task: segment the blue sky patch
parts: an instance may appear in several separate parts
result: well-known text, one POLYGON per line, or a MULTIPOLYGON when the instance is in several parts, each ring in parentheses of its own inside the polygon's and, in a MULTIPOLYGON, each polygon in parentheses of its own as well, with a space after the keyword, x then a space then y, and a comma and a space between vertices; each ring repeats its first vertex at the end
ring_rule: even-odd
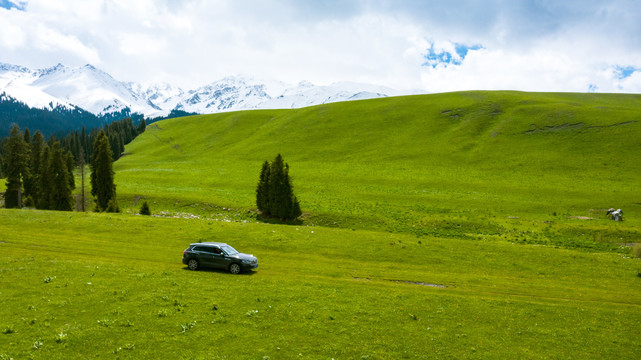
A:
POLYGON ((614 70, 614 73, 617 79, 624 79, 630 77, 633 73, 637 71, 641 71, 641 68, 638 68, 631 66, 622 67, 617 65, 614 70))
POLYGON ((14 2, 9 0, 0 0, 0 8, 9 9, 7 10, 15 9, 23 11, 25 10, 26 3, 21 1, 14 2))
POLYGON ((470 50, 476 50, 483 49, 483 46, 479 44, 469 46, 462 44, 454 43, 454 51, 453 53, 444 49, 435 49, 434 43, 432 43, 425 56, 426 61, 422 66, 431 66, 433 69, 440 65, 444 67, 451 65, 461 65, 470 50))

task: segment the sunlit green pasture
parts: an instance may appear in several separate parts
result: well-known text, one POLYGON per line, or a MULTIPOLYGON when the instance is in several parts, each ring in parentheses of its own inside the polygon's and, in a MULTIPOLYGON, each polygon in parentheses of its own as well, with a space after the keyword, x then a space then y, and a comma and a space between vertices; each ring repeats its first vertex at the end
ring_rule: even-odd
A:
POLYGON ((239 112, 174 119, 151 124, 146 132, 126 147, 127 154, 114 164, 121 214, 73 213, 0 209, 0 358, 265 359, 533 358, 636 359, 641 352, 641 259, 633 258, 628 245, 640 242, 641 96, 636 95, 467 92, 330 104, 302 109, 239 112), (254 194, 262 161, 273 159, 280 152, 288 163, 304 215, 300 221, 284 225, 263 222, 255 211, 254 194), (189 272, 181 262, 182 252, 190 242, 223 241, 260 258, 258 271, 237 276, 217 271, 189 272), (611 207, 624 209, 624 223, 607 220, 604 211, 611 207), (135 215, 145 200, 156 217, 135 215))
POLYGON ((641 147, 641 95, 520 93, 516 92, 464 92, 330 104, 302 109, 238 112, 167 120, 148 126, 147 131, 126 148, 128 154, 116 163, 118 190, 121 206, 132 211, 138 210, 137 196, 148 200, 153 211, 178 212, 222 219, 255 218, 255 191, 261 164, 281 152, 289 165, 296 193, 301 202, 305 224, 450 237, 500 236, 511 241, 559 245, 561 239, 570 247, 611 248, 617 245, 599 245, 594 243, 616 244, 638 242, 640 237, 641 199, 639 192, 641 165, 638 154, 641 147), (624 209, 627 224, 611 224, 605 220, 605 210, 611 207, 624 209), (600 220, 580 220, 572 217, 595 218, 600 220))
POLYGON ((635 358, 641 350, 638 332, 641 322, 640 260, 614 253, 598 253, 480 240, 447 239, 344 229, 150 217, 122 214, 88 214, 25 210, 0 210, 0 297, 0 355, 4 358, 171 358, 184 359, 289 358, 336 359, 359 358, 635 358), (237 276, 217 271, 190 272, 179 262, 186 244, 201 240, 224 240, 259 257, 259 270, 237 276))

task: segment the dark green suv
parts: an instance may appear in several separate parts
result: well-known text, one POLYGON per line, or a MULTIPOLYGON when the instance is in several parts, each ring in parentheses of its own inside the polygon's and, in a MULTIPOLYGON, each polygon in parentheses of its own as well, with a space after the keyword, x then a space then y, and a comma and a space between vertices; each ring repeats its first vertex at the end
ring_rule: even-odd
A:
POLYGON ((256 257, 252 255, 241 253, 228 244, 215 242, 203 242, 201 243, 192 243, 188 248, 184 250, 182 262, 191 270, 196 270, 202 267, 214 268, 227 270, 233 274, 238 274, 242 271, 252 270, 258 268, 258 262, 256 257))

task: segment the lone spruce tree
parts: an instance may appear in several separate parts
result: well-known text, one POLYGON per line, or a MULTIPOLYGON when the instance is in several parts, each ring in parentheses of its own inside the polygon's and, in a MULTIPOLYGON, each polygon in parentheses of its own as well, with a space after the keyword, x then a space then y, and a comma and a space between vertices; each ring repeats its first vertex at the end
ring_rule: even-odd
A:
POLYGON ((276 217, 282 220, 294 220, 302 214, 298 200, 294 195, 292 183, 289 177, 289 167, 283 160, 282 156, 279 153, 271 164, 264 162, 257 190, 257 205, 263 214, 262 215, 276 217), (267 180, 265 185, 265 178, 267 180))
POLYGON ((114 210, 114 206, 116 193, 116 187, 114 183, 114 173, 112 165, 113 159, 113 155, 109 141, 104 131, 100 131, 94 141, 91 165, 91 174, 90 178, 91 186, 91 194, 94 196, 96 204, 96 211, 114 210), (113 199, 111 207, 109 203, 113 199))
POLYGON ((7 178, 5 196, 5 208, 21 208, 23 195, 23 179, 28 177, 28 152, 29 150, 22 133, 17 125, 14 125, 10 133, 10 137, 5 145, 5 157, 6 169, 5 174, 7 178))

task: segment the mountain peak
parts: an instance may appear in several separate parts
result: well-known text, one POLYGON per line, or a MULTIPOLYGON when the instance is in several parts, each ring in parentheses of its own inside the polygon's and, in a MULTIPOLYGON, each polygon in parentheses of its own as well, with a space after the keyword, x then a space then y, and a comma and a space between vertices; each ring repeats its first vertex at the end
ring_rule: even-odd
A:
POLYGON ((16 65, 5 63, 1 63, 0 61, 0 72, 16 72, 23 73, 31 71, 28 68, 16 65))
POLYGON ((255 109, 295 108, 333 102, 396 95, 393 90, 366 84, 340 83, 324 86, 317 86, 308 81, 302 81, 295 85, 289 85, 277 80, 260 80, 248 75, 240 75, 228 76, 198 88, 186 91, 166 83, 148 84, 118 81, 109 74, 89 63, 79 67, 68 67, 60 63, 55 66, 34 71, 20 66, 0 63, 0 92, 4 91, 9 95, 30 105, 35 104, 38 108, 47 103, 73 104, 95 114, 102 114, 121 111, 127 109, 132 113, 140 113, 146 116, 161 116, 169 114, 174 108, 189 112, 205 114, 216 112, 255 109))
POLYGON ((35 74, 39 77, 49 75, 54 73, 63 72, 68 69, 64 64, 58 63, 58 64, 52 67, 40 69, 35 71, 35 74))

